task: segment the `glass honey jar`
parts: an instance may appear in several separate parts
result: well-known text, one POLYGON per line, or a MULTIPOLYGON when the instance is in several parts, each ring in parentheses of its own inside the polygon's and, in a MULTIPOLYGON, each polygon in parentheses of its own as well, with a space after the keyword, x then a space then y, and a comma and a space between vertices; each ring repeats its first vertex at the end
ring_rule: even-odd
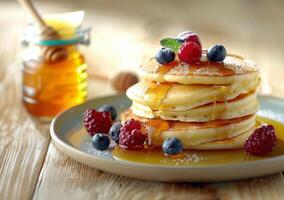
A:
POLYGON ((87 65, 83 56, 78 49, 81 44, 88 45, 90 41, 89 36, 90 28, 84 29, 80 27, 78 28, 73 28, 73 27, 56 30, 60 37, 53 39, 45 39, 42 35, 40 28, 34 25, 30 25, 25 29, 23 37, 24 55, 23 53, 22 90, 22 97, 23 103, 27 111, 32 115, 40 118, 44 120, 49 120, 60 112, 80 103, 84 102, 87 96, 87 65))

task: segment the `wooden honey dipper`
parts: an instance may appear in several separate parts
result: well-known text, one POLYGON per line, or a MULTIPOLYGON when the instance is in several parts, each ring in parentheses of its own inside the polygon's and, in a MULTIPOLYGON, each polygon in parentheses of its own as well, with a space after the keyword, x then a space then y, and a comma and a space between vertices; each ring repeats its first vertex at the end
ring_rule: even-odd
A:
POLYGON ((109 81, 112 87, 119 93, 123 93, 131 86, 135 84, 139 81, 138 77, 134 73, 127 71, 122 71, 110 76, 109 76, 102 74, 97 74, 99 73, 94 74, 90 74, 91 77, 97 78, 103 80, 109 81))
MULTIPOLYGON (((18 0, 18 1, 21 5, 31 16, 40 26, 41 30, 41 35, 42 39, 47 40, 56 40, 60 39, 60 37, 58 33, 52 28, 48 26, 47 25, 39 13, 35 8, 31 1, 32 0, 18 0)), ((43 53, 44 60, 49 62, 53 62, 61 60, 67 58, 68 54, 67 50, 63 47, 57 46, 41 46, 43 53)))

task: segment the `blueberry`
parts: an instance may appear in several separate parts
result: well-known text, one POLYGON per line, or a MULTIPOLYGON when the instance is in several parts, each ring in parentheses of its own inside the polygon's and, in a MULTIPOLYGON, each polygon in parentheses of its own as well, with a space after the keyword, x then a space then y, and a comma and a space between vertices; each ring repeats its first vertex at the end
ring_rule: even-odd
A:
POLYGON ((117 116, 117 112, 115 108, 113 106, 109 105, 103 105, 97 110, 100 112, 110 112, 111 116, 111 119, 114 120, 115 120, 117 116))
POLYGON ((166 64, 171 62, 174 61, 175 57, 175 54, 171 49, 167 48, 161 48, 157 53, 155 57, 157 62, 161 64, 166 64))
POLYGON ((98 133, 94 135, 92 139, 92 145, 95 149, 100 150, 105 150, 109 147, 110 141, 109 137, 108 136, 108 135, 102 133, 98 133))
POLYGON ((178 139, 173 137, 174 138, 168 138, 164 141, 162 146, 163 150, 164 153, 168 155, 173 155, 181 152, 183 148, 183 146, 181 140, 178 139))
POLYGON ((120 130, 122 126, 122 124, 118 122, 114 124, 113 124, 111 128, 110 127, 109 135, 112 140, 117 143, 119 142, 119 138, 120 130))
POLYGON ((226 55, 226 51, 225 47, 219 44, 217 44, 215 45, 210 47, 208 50, 207 56, 210 61, 219 62, 223 61, 225 59, 226 55))

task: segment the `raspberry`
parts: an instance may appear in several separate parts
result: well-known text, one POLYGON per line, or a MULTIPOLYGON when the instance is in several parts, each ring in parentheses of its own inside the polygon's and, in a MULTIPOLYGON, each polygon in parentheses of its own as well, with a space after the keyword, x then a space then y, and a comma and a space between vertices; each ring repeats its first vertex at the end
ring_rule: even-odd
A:
POLYGON ((128 149, 136 149, 143 148, 144 144, 145 141, 147 137, 143 132, 143 126, 140 121, 137 121, 133 119, 129 119, 131 120, 126 121, 121 129, 119 137, 119 145, 121 148, 128 149))
POLYGON ((200 46, 200 45, 195 42, 192 42, 191 41, 183 43, 179 50, 178 55, 179 59, 184 62, 188 64, 192 63, 197 62, 199 61, 202 55, 202 50, 200 46))
POLYGON ((83 119, 85 127, 88 133, 92 136, 96 134, 97 133, 103 133, 107 134, 112 124, 112 122, 111 117, 109 112, 98 112, 94 109, 89 109, 87 110, 86 110, 83 116, 83 119))
POLYGON ((271 125, 262 125, 262 126, 256 129, 253 134, 249 137, 244 146, 245 151, 253 155, 264 155, 272 151, 274 146, 276 145, 276 139, 275 130, 273 126, 271 125))

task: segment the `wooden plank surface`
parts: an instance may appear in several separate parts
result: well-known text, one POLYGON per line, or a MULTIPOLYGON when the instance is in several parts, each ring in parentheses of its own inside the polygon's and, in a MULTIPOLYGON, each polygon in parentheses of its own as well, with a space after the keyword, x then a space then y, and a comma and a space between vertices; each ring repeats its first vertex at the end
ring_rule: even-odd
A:
MULTIPOLYGON (((7 27, 0 32, 0 47, 1 51, 0 56, 0 199, 31 199, 46 153, 50 138, 48 128, 48 124, 47 126, 37 122, 26 113, 21 104, 21 68, 20 63, 16 61, 20 47, 20 40, 17 26, 10 26, 9 24, 15 24, 22 23, 21 16, 16 14, 15 10, 5 10, 0 3, 0 23, 2 28, 7 27), (10 19, 6 16, 13 16, 15 13, 15 17, 10 19)), ((11 6, 10 4, 4 7, 8 9, 16 5, 11 6)))
POLYGON ((218 195, 218 190, 207 187, 200 189, 200 186, 195 187, 190 184, 178 184, 158 183, 131 179, 103 172, 89 167, 71 159, 59 152, 52 143, 49 147, 46 160, 39 178, 37 188, 34 195, 34 199, 113 199, 191 199, 217 199, 218 195))
MULTIPOLYGON (((0 27, 6 27, 0 34, 0 180, 0 199, 66 199, 226 199, 282 199, 284 195, 284 181, 282 173, 260 178, 235 182, 212 184, 181 184, 159 183, 130 179, 103 172, 86 166, 67 157, 57 150, 51 142, 48 132, 48 125, 37 122, 27 115, 21 104, 21 74, 19 60, 21 28, 26 20, 23 13, 15 2, 0 1, 0 27)), ((255 61, 260 67, 262 78, 261 92, 275 95, 283 98, 284 50, 283 1, 213 1, 190 1, 180 0, 179 2, 167 0, 163 1, 139 1, 113 0, 108 2, 87 0, 83 1, 69 0, 59 2, 55 1, 37 1, 37 5, 45 12, 56 12, 83 9, 87 11, 86 24, 93 25, 92 44, 88 49, 83 49, 90 65, 89 73, 95 73, 100 70, 109 73, 121 69, 127 69, 136 70, 141 61, 156 52, 161 37, 172 35, 189 28, 199 32, 204 48, 214 43, 222 43, 229 48, 230 52, 239 53, 255 61)), ((90 98, 113 93, 114 92, 106 82, 90 79, 89 84, 90 98)))
POLYGON ((101 199, 105 200, 112 199, 172 199, 217 200, 221 199, 228 200, 237 200, 241 199, 248 200, 253 200, 257 199, 264 200, 268 199, 273 200, 277 200, 284 195, 283 186, 284 188, 284 179, 281 173, 270 176, 260 178, 241 181, 214 184, 168 183, 160 183, 130 179, 125 177, 115 175, 98 170, 92 168, 71 159, 60 152, 56 149, 53 143, 51 143, 48 150, 46 159, 41 172, 34 196, 34 199, 101 199))
MULTIPOLYGON (((48 128, 48 126, 35 121, 26 113, 21 104, 21 91, 19 86, 21 83, 21 73, 18 62, 10 62, 15 58, 11 58, 11 52, 18 52, 11 46, 5 48, 10 51, 10 54, 2 53, 0 58, 1 66, 0 70, 1 74, 0 87, 1 94, 0 99, 0 108, 1 112, 0 117, 0 199, 29 199, 31 198, 39 175, 50 139, 48 128)), ((4 40, 0 42, 3 44, 4 40)))

